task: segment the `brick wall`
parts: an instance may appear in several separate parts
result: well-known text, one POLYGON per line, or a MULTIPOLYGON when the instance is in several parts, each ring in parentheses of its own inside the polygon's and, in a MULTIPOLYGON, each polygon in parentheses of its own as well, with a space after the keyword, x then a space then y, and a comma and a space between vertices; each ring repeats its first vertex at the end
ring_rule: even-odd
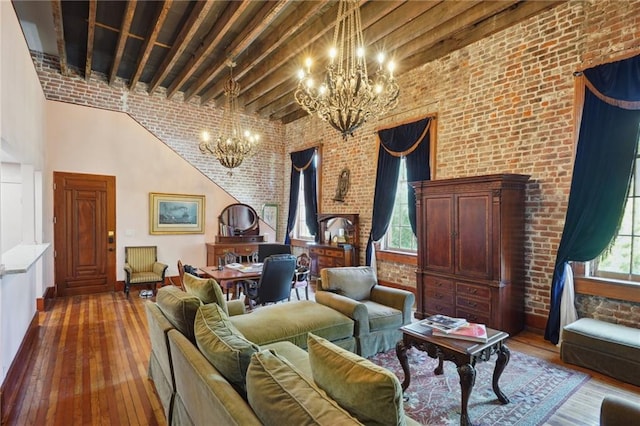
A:
MULTIPOLYGON (((356 131, 355 136, 344 143, 337 132, 316 119, 302 119, 286 126, 285 132, 292 149, 317 143, 323 143, 323 194, 320 207, 323 212, 359 213, 361 220, 361 262, 370 230, 377 157, 376 128, 388 127, 430 114, 438 114, 436 172, 438 179, 506 172, 531 175, 526 201, 526 313, 538 317, 537 324, 545 324, 549 306, 549 291, 556 252, 562 233, 570 186, 574 152, 574 71, 634 54, 640 53, 640 2, 591 1, 587 2, 570 2, 409 72, 403 72, 400 62, 398 73, 401 91, 399 108, 390 116, 356 131), (332 197, 340 170, 346 166, 351 168, 351 188, 345 203, 333 202, 332 197)), ((415 288, 414 267, 391 262, 378 262, 380 279, 415 288)), ((622 311, 640 321, 640 307, 636 304, 615 301, 597 314, 614 320, 622 311)), ((581 301, 582 315, 589 315, 589 304, 581 301)))
MULTIPOLYGON (((266 203, 277 203, 283 209, 283 186, 285 147, 283 140, 284 129, 281 124, 246 114, 242 118, 247 126, 261 135, 261 142, 255 156, 244 161, 242 165, 232 171, 232 176, 213 156, 202 154, 198 147, 202 131, 207 130, 213 135, 221 120, 222 109, 211 105, 200 106, 198 99, 185 103, 180 92, 167 101, 164 89, 160 88, 149 96, 143 83, 138 84, 134 92, 129 92, 123 80, 117 79, 110 87, 104 75, 93 72, 89 82, 72 70, 70 77, 64 77, 60 74, 58 58, 31 52, 46 98, 50 100, 65 102, 127 113, 155 136, 179 154, 205 175, 241 202, 251 204, 260 214, 262 205, 266 203)), ((286 222, 281 212, 279 229, 283 229, 286 222)), ((282 231, 278 239, 284 239, 282 231)))

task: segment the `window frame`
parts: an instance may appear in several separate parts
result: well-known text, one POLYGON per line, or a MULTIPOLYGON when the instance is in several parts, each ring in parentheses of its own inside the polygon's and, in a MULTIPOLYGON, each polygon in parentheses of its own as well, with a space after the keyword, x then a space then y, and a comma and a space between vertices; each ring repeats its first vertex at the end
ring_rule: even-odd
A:
POLYGON ((394 202, 394 206, 388 229, 381 241, 380 246, 382 251, 414 256, 417 256, 418 245, 417 244, 417 238, 412 232, 408 214, 408 201, 407 197, 408 185, 406 165, 406 159, 402 157, 398 173, 398 177, 396 193, 396 198, 394 202), (393 238, 393 229, 398 228, 400 232, 404 229, 408 228, 413 236, 412 241, 415 248, 397 247, 390 245, 390 239, 393 238), (398 212, 397 208, 399 205, 406 206, 407 211, 406 217, 397 217, 398 212), (395 226, 393 225, 394 219, 398 220, 402 219, 402 224, 395 226), (401 185, 405 185, 406 191, 401 189, 401 185))

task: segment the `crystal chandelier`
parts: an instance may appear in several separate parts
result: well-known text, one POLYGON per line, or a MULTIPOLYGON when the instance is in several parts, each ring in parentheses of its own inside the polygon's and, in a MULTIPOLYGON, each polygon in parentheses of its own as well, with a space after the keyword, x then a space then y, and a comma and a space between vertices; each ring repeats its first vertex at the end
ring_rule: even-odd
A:
POLYGON ((358 0, 340 0, 334 32, 333 45, 329 52, 329 62, 323 83, 317 87, 311 74, 311 59, 305 61, 306 70, 300 70, 298 87, 295 93, 295 100, 310 114, 316 113, 321 119, 329 122, 331 126, 340 131, 344 139, 371 118, 375 118, 396 107, 398 102, 399 88, 393 75, 394 63, 390 61, 385 67, 384 54, 378 54, 378 69, 373 80, 369 79, 364 49, 361 20, 358 0))
POLYGON ((214 155, 221 165, 229 169, 229 175, 232 169, 241 165, 243 160, 254 153, 260 136, 247 130, 243 130, 240 122, 240 118, 237 105, 237 100, 240 90, 240 86, 233 78, 232 70, 236 64, 230 60, 227 63, 230 69, 230 77, 224 88, 226 103, 222 118, 219 134, 215 140, 212 140, 207 132, 203 132, 201 141, 199 147, 202 153, 209 153, 214 155))

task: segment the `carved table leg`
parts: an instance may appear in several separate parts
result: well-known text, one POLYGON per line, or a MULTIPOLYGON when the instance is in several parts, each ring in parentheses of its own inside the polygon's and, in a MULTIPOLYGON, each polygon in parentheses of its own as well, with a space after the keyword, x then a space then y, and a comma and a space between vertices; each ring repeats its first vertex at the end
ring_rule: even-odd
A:
POLYGON ((410 383, 410 372, 408 363, 407 352, 408 348, 409 347, 405 346, 403 339, 396 344, 396 353, 404 373, 404 379, 402 383, 402 391, 404 392, 408 387, 410 383))
POLYGON ((443 367, 444 359, 443 355, 438 348, 437 352, 438 360, 438 365, 434 370, 434 374, 437 375, 442 375, 444 371, 443 372, 443 367))
POLYGON ((510 358, 510 352, 507 346, 503 344, 499 350, 494 370, 492 384, 494 392, 498 398, 501 403, 505 404, 509 403, 509 400, 499 388, 499 380, 502 373, 504 369, 508 363, 510 358))
POLYGON ((460 426, 471 426, 472 424, 468 415, 468 403, 475 381, 476 372, 474 367, 470 364, 465 364, 458 367, 458 371, 460 379, 461 391, 462 396, 461 405, 461 409, 460 426))

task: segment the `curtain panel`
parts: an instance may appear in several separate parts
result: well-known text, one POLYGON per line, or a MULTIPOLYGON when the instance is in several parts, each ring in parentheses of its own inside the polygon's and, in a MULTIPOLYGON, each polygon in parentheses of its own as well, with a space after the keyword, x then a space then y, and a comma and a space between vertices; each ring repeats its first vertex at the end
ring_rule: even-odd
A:
MULTIPOLYGON (((426 180, 430 179, 429 152, 430 146, 429 141, 431 116, 417 121, 392 128, 378 131, 379 143, 377 170, 372 219, 372 227, 366 250, 366 265, 372 265, 373 242, 380 240, 387 231, 393 210, 396 194, 400 161, 402 157, 406 157, 407 177, 409 182, 414 181, 426 180)), ((409 217, 414 234, 416 230, 415 195, 413 189, 409 187, 408 195, 409 217)))
MULTIPOLYGON (((623 214, 638 143, 640 120, 640 55, 627 60, 599 66, 584 71, 580 77, 583 81, 584 99, 569 199, 564 228, 557 255, 551 288, 551 305, 544 337, 557 345, 563 325, 561 309, 564 287, 572 282, 571 269, 567 263, 571 261, 591 261, 606 249, 617 233, 623 214)), ((564 301, 573 307, 573 300, 564 301)), ((572 289, 564 294, 573 294, 572 289)))
POLYGON ((289 209, 285 239, 285 244, 290 244, 292 230, 295 225, 299 198, 300 178, 302 174, 304 181, 305 193, 305 204, 306 212, 305 219, 310 234, 315 236, 316 243, 319 237, 318 233, 317 212, 317 197, 316 178, 317 172, 314 157, 317 151, 317 147, 313 147, 305 150, 293 152, 290 154, 292 162, 290 184, 289 209))

